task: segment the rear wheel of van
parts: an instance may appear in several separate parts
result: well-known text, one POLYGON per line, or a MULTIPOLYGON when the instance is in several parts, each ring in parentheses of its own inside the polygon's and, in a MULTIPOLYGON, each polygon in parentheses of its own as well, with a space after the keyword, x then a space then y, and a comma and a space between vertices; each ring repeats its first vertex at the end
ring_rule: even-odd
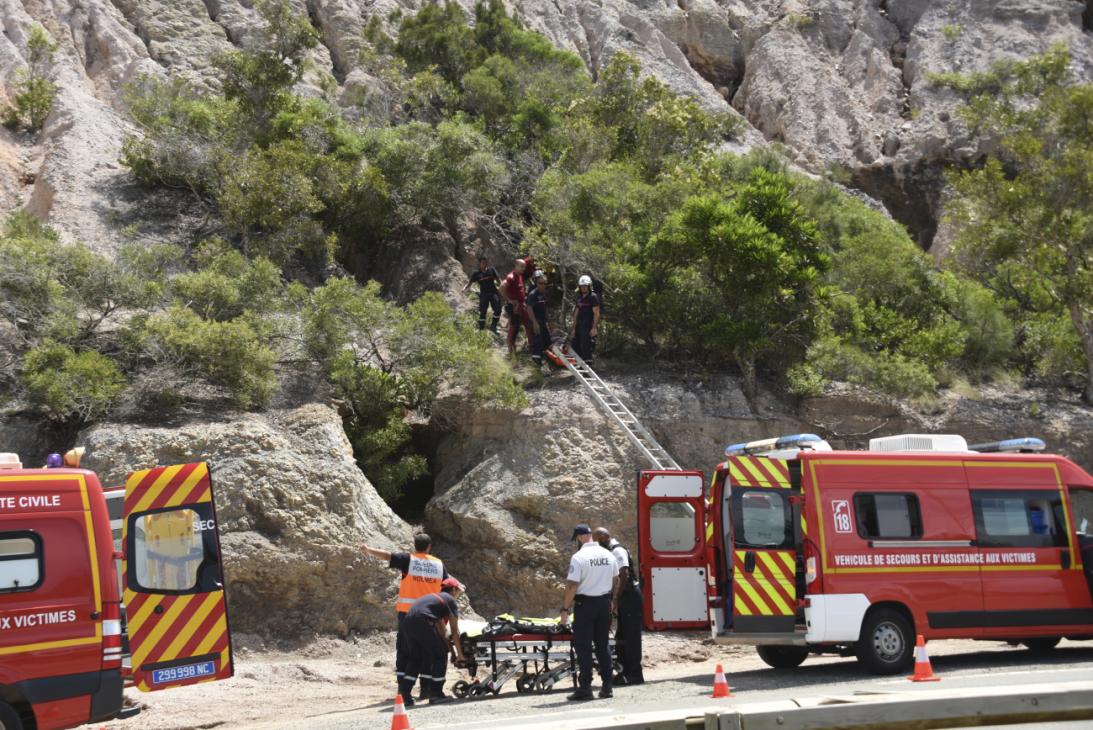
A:
POLYGON ((1059 637, 1053 638, 1041 638, 1029 639, 1021 642, 1024 646, 1032 652, 1037 654, 1050 652, 1061 642, 1059 637))
POLYGON ((0 702, 0 730, 22 730, 23 724, 17 712, 11 706, 4 702, 0 702))
POLYGON ((809 651, 807 647, 793 646, 777 646, 761 645, 756 647, 759 657, 771 667, 778 669, 789 669, 796 668, 807 658, 809 651))
POLYGON ((914 642, 911 624, 903 614, 896 610, 883 608, 869 613, 864 620, 859 641, 856 647, 856 655, 860 662, 873 673, 884 675, 896 674, 907 670, 911 666, 913 659, 914 642))

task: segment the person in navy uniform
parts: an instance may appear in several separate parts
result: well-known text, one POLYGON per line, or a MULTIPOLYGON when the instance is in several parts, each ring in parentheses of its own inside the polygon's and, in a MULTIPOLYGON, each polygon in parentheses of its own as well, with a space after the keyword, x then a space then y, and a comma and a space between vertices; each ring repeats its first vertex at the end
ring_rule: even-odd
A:
POLYGON ((420 678, 423 686, 428 682, 430 687, 429 705, 451 701, 451 697, 442 693, 447 670, 448 646, 453 648, 457 658, 457 666, 463 665, 465 660, 460 641, 457 600, 466 588, 455 578, 448 578, 443 581, 440 592, 428 594, 415 600, 408 610, 402 626, 408 657, 405 675, 399 682, 399 690, 407 706, 414 706, 410 694, 415 682, 420 678))
POLYGON ((592 660, 594 648, 602 684, 599 694, 601 698, 612 697, 613 664, 608 641, 612 616, 612 608, 617 598, 619 586, 619 568, 615 557, 592 539, 592 529, 586 524, 578 524, 574 530, 572 538, 581 544, 580 549, 572 556, 567 576, 567 582, 560 619, 563 624, 568 623, 571 607, 574 611, 573 642, 579 669, 577 690, 566 699, 573 701, 592 699, 592 660))
POLYGON ((526 301, 528 308, 532 315, 532 321, 535 338, 531 345, 532 359, 537 366, 541 367, 543 354, 550 346, 550 334, 547 319, 547 289, 548 281, 546 276, 541 270, 534 273, 535 288, 528 294, 526 301))
POLYGON ((623 671, 616 677, 616 683, 631 685, 644 683, 642 664, 642 610, 643 602, 636 568, 629 552, 603 527, 597 527, 593 534, 594 538, 601 546, 610 551, 618 563, 620 589, 615 611, 617 618, 616 635, 616 655, 623 671))
POLYGON ((490 330, 497 335, 501 311, 501 298, 498 286, 501 280, 495 268, 489 265, 487 256, 479 256, 478 261, 479 269, 472 273, 471 277, 461 291, 466 291, 472 284, 477 283, 479 287, 479 309, 478 326, 479 330, 484 330, 487 309, 492 309, 493 315, 490 330))
POLYGON ((570 333, 570 340, 576 353, 589 365, 593 363, 595 345, 601 314, 601 303, 599 297, 592 288, 592 278, 586 274, 579 277, 577 297, 573 314, 573 323, 570 333))

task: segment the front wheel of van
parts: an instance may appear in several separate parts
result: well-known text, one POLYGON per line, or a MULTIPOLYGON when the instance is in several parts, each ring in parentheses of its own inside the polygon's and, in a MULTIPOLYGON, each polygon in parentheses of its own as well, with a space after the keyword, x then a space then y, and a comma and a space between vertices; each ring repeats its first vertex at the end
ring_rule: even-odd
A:
POLYGON ((1040 638, 1030 639, 1020 642, 1029 650, 1035 654, 1040 654, 1047 653, 1054 649, 1060 642, 1060 638, 1055 637, 1053 638, 1040 638))
POLYGON ((22 730, 23 724, 17 712, 11 706, 4 702, 0 702, 0 730, 22 730))
POLYGON ((759 657, 772 668, 781 669, 790 669, 798 667, 808 656, 809 652, 808 647, 792 646, 775 646, 761 645, 756 647, 759 657))
POLYGON ((911 624, 904 615, 896 610, 883 608, 866 615, 856 649, 857 659, 874 674, 887 675, 899 673, 906 670, 911 666, 914 654, 913 638, 911 624))

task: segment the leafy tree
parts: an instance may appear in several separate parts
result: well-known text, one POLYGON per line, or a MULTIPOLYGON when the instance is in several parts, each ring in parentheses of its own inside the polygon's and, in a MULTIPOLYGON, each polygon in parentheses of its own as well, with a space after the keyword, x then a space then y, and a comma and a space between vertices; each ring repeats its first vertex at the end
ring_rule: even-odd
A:
POLYGON ((220 187, 221 160, 231 157, 236 149, 246 144, 239 120, 241 113, 238 104, 221 97, 199 93, 182 79, 164 80, 152 77, 143 77, 126 91, 126 99, 130 116, 142 133, 128 137, 123 141, 122 161, 140 182, 149 186, 187 189, 203 200, 212 201, 220 187))
POLYGON ((443 3, 427 3, 418 13, 403 19, 394 51, 405 61, 410 72, 414 73, 435 67, 441 76, 450 83, 455 83, 481 60, 466 14, 456 3, 447 0, 443 3))
POLYGON ((28 68, 19 70, 15 86, 14 106, 7 111, 4 122, 9 128, 16 129, 24 124, 32 133, 42 129, 55 100, 57 89, 51 78, 53 61, 58 45, 52 41, 40 25, 33 25, 30 29, 27 40, 28 68))
POLYGON ((394 500, 406 482, 424 472, 425 462, 411 450, 407 416, 411 411, 444 419, 456 416, 438 407, 441 390, 447 388, 463 392, 480 402, 512 407, 526 402, 507 366, 491 357, 488 336, 476 330, 470 320, 459 319, 438 294, 427 294, 404 309, 382 299, 375 281, 362 288, 350 279, 334 278, 309 293, 301 291, 304 343, 353 408, 347 426, 359 465, 381 493, 394 500))
POLYGON ((421 122, 414 122, 380 131, 374 137, 371 152, 371 162, 383 175, 391 192, 391 198, 406 219, 442 225, 457 245, 462 243, 459 218, 461 214, 485 211, 495 204, 508 178, 507 168, 494 152, 490 141, 471 125, 457 121, 443 121, 434 128, 421 122))
POLYGON ((792 196, 787 177, 757 167, 731 200, 714 194, 690 196, 654 242, 655 255, 671 269, 672 292, 682 300, 682 316, 687 324, 687 343, 697 350, 732 359, 740 368, 748 394, 755 395, 757 360, 774 354, 783 363, 793 351, 803 352, 813 335, 811 314, 828 260, 819 243, 815 226, 792 196))
POLYGON ((77 352, 68 346, 50 340, 27 351, 23 364, 23 380, 32 398, 51 418, 79 423, 87 422, 108 412, 125 386, 125 378, 112 360, 93 350, 77 352))
POLYGON ((281 292, 280 270, 267 259, 260 258, 249 260, 219 239, 203 242, 195 257, 196 270, 183 273, 173 278, 169 284, 176 300, 207 320, 228 321, 247 313, 266 313, 274 311, 281 292))
POLYGON ((273 369, 277 355, 267 343, 267 329, 258 317, 244 316, 226 321, 204 319, 191 309, 176 305, 166 311, 138 321, 136 335, 147 357, 154 362, 170 361, 189 375, 205 379, 211 384, 224 387, 237 404, 245 408, 266 406, 276 390, 277 383, 273 369))
POLYGON ((241 110, 261 137, 276 114, 297 102, 291 90, 304 74, 306 53, 318 44, 318 32, 306 18, 297 14, 288 0, 259 0, 256 6, 265 24, 260 41, 252 48, 240 51, 235 50, 217 55, 213 61, 221 69, 224 98, 239 104, 241 110))
POLYGON ((1031 283, 1048 294, 1058 311, 1068 317, 1085 356, 1084 400, 1093 404, 1093 85, 1076 83, 1071 72, 1069 55, 1064 46, 1057 46, 1040 56, 1024 61, 999 64, 989 72, 967 76, 941 75, 934 80, 970 95, 963 117, 974 131, 992 136, 998 147, 979 168, 952 173, 951 179, 956 195, 950 212, 960 231, 955 249, 957 259, 965 270, 997 289, 1013 280, 998 282, 998 272, 1007 264, 1016 264, 1034 277, 1031 283))

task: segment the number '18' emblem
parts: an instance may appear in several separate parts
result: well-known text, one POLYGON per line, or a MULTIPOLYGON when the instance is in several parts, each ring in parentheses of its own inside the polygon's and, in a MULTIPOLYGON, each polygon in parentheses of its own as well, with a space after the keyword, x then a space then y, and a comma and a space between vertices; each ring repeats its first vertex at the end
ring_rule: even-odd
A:
POLYGON ((853 529, 848 500, 832 500, 832 507, 835 530, 838 533, 851 533, 853 529))

